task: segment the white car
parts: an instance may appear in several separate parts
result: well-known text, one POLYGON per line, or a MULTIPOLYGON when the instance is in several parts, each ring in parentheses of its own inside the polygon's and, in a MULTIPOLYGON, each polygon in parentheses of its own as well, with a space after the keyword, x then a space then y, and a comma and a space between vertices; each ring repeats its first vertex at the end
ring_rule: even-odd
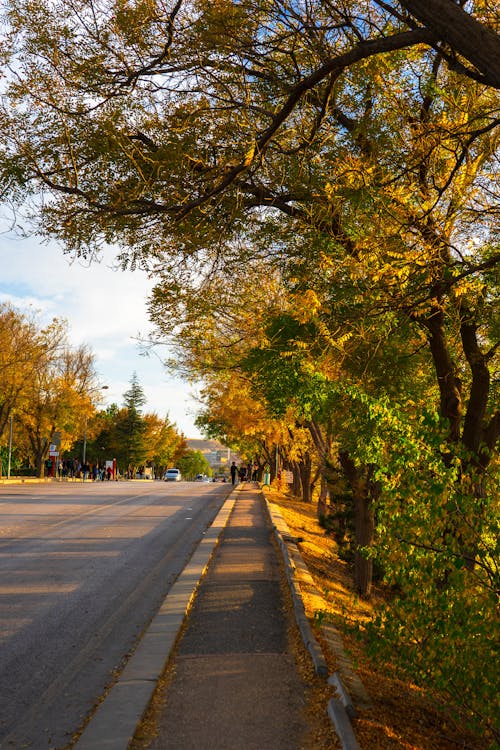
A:
POLYGON ((179 469, 175 468, 171 468, 166 471, 164 475, 164 480, 167 481, 180 481, 181 479, 181 473, 179 469))
POLYGON ((209 480, 209 479, 206 475, 202 474, 198 474, 195 479, 196 482, 208 482, 209 480))

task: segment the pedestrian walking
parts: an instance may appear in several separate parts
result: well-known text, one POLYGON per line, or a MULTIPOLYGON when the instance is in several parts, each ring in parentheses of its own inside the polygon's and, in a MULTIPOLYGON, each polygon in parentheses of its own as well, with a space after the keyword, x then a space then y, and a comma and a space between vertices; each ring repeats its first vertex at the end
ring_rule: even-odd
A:
POLYGON ((236 482, 237 470, 238 472, 237 467, 235 462, 233 461, 230 468, 231 477, 232 485, 234 486, 236 482))

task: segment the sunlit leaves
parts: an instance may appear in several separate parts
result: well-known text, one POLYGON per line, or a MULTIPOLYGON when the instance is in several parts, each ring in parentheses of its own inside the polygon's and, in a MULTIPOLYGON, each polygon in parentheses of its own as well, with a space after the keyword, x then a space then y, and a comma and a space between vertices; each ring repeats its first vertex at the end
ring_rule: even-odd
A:
POLYGON ((67 340, 67 326, 65 322, 54 320, 43 330, 34 321, 15 311, 11 310, 1 318, 10 337, 4 343, 1 372, 3 397, 0 402, 6 415, 14 418, 16 443, 19 452, 41 472, 54 433, 59 432, 61 450, 68 450, 78 436, 83 435, 86 417, 92 414, 99 400, 99 389, 96 385, 93 354, 85 347, 71 348, 67 340))

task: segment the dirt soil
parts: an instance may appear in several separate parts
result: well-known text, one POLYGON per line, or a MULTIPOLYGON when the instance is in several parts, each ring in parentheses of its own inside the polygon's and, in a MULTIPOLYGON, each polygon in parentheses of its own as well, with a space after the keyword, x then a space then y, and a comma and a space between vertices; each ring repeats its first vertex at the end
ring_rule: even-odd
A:
MULTIPOLYGON (((349 633, 349 629, 342 628, 342 622, 362 625, 371 615, 375 606, 385 596, 382 589, 376 591, 371 603, 360 599, 353 590, 350 566, 337 557, 335 541, 320 526, 316 517, 316 507, 299 501, 273 488, 266 488, 266 498, 278 506, 293 536, 302 539, 298 544, 303 558, 324 600, 324 607, 318 619, 328 617, 340 629, 345 649, 371 700, 372 708, 358 713, 353 726, 359 745, 364 750, 454 750, 461 748, 467 750, 485 750, 490 744, 483 738, 475 737, 465 726, 454 720, 438 696, 431 695, 408 681, 398 679, 389 665, 372 663, 364 650, 363 642, 349 633)), ((318 628, 316 632, 332 674, 336 669, 335 660, 318 628)), ((319 742, 318 748, 325 745, 319 742)))

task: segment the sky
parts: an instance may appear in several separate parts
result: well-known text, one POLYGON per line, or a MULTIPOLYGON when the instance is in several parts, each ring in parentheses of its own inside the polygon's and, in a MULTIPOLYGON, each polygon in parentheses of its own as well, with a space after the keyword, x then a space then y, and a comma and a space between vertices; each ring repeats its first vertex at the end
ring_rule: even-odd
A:
POLYGON ((0 303, 9 302, 22 311, 34 310, 41 326, 55 318, 67 319, 68 325, 68 338, 72 346, 87 344, 94 353, 99 384, 109 386, 103 393, 103 406, 115 403, 122 405, 123 395, 129 388, 134 371, 148 401, 143 408, 143 412, 155 412, 163 419, 166 415, 187 438, 198 438, 202 436, 194 424, 197 409, 196 388, 166 373, 161 361, 168 353, 166 346, 148 357, 142 356, 136 338, 141 335, 146 336, 151 329, 147 314, 147 298, 153 284, 144 272, 114 270, 112 253, 102 263, 89 265, 83 261, 72 261, 56 243, 44 244, 36 238, 21 239, 4 232, 0 237, 0 303))

